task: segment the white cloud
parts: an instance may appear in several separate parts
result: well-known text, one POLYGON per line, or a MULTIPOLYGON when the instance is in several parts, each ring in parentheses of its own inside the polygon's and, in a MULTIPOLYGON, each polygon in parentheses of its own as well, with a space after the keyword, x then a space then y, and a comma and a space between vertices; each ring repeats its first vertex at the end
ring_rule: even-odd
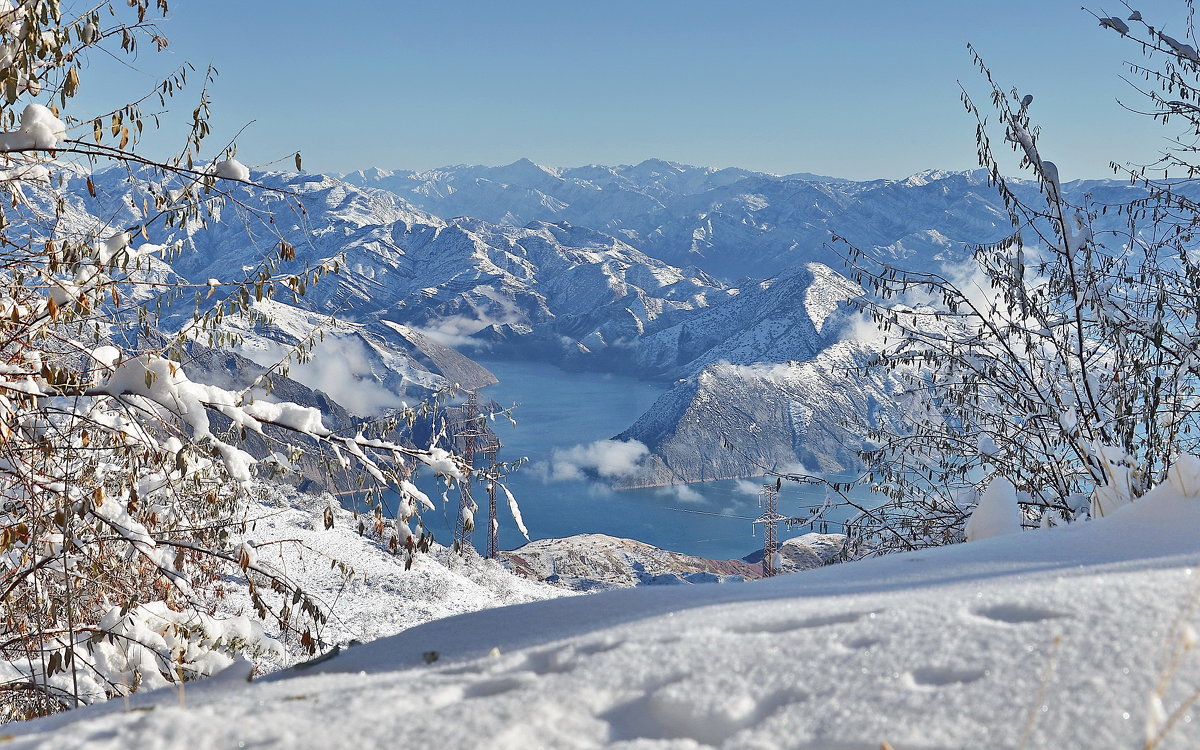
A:
POLYGON ((866 313, 860 313, 850 317, 842 332, 841 340, 856 343, 880 345, 886 343, 886 337, 866 313))
POLYGON ((642 460, 649 454, 648 448, 639 441, 600 440, 589 444, 583 444, 564 449, 553 449, 547 477, 551 480, 564 480, 581 479, 590 473, 605 479, 619 479, 630 476, 638 471, 642 460))
POLYGON ((448 347, 475 349, 483 347, 486 343, 469 337, 492 323, 463 316, 449 316, 438 320, 426 327, 415 327, 413 328, 436 342, 448 347))
POLYGON ((822 473, 818 470, 812 470, 807 467, 801 462, 797 460, 790 463, 776 465, 772 471, 782 474, 804 475, 821 476, 822 473))
POLYGON ((677 485, 670 485, 658 488, 655 493, 661 496, 671 497, 683 503, 690 504, 703 504, 707 502, 704 496, 688 485, 682 484, 677 485))
POLYGON ((440 318, 417 330, 441 344, 452 347, 485 348, 487 344, 471 338, 472 334, 490 326, 520 323, 527 319, 510 297, 490 286, 478 286, 472 290, 479 298, 470 304, 473 315, 454 315, 440 318))
POLYGON ((735 488, 739 493, 753 497, 757 497, 762 489, 762 484, 748 480, 740 479, 735 482, 735 488))
MULTIPOLYGON (((364 417, 377 416, 389 408, 399 407, 403 395, 394 393, 375 379, 367 349, 358 337, 339 337, 327 335, 315 348, 308 362, 291 364, 287 376, 312 389, 320 390, 353 414, 364 417)), ((285 356, 288 349, 279 344, 266 349, 242 349, 241 354, 263 366, 273 365, 285 356)))

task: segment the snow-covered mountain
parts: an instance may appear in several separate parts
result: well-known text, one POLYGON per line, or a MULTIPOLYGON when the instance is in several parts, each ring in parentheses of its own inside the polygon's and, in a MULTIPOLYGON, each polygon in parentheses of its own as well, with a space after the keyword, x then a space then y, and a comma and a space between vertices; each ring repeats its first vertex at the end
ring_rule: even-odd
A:
MULTIPOLYGON (((647 255, 669 263, 701 269, 732 284, 723 295, 707 294, 704 305, 641 322, 635 335, 585 337, 560 361, 579 368, 606 368, 677 381, 673 389, 618 438, 646 443, 652 454, 639 473, 624 482, 633 485, 734 477, 801 465, 820 472, 850 469, 866 425, 893 422, 900 414, 895 381, 863 369, 880 344, 877 337, 848 311, 846 300, 859 292, 836 272, 843 266, 829 244, 834 233, 860 248, 910 267, 927 268, 963 261, 973 245, 996 240, 1012 231, 1008 212, 985 172, 926 171, 901 180, 850 182, 809 175, 777 176, 735 169, 718 170, 652 160, 634 166, 549 168, 524 160, 502 167, 455 166, 421 172, 355 173, 346 179, 393 190, 426 210, 484 216, 502 224, 552 220, 585 223, 615 235, 647 255)), ((1131 201, 1142 189, 1119 181, 1066 182, 1063 189, 1071 202, 1115 205, 1131 201)), ((523 339, 498 326, 482 333, 500 350, 514 351, 539 339, 536 333, 523 339)), ((1127 219, 1113 212, 1092 217, 1095 232, 1122 229, 1127 219)), ((1038 186, 1014 179, 1009 186, 1034 204, 1038 186)), ((525 350, 541 357, 555 346, 544 344, 525 350)))
MULTIPOLYGON (((271 228, 296 246, 298 263, 341 255, 346 272, 323 282, 293 303, 309 316, 289 334, 293 340, 328 314, 340 319, 382 385, 394 391, 419 378, 412 370, 421 364, 411 350, 414 336, 470 347, 482 344, 505 356, 542 358, 583 369, 603 369, 682 381, 621 437, 645 442, 654 453, 639 475, 626 478, 625 485, 646 485, 745 476, 802 464, 825 470, 851 469, 858 431, 848 430, 868 403, 886 416, 894 387, 856 374, 874 351, 872 340, 854 340, 856 320, 845 303, 860 290, 826 266, 809 262, 778 277, 730 289, 703 272, 672 267, 601 231, 562 223, 533 222, 521 228, 470 218, 444 220, 409 207, 399 197, 329 179, 272 173, 261 178, 266 188, 292 191, 303 203, 304 213, 279 211, 271 228), (723 437, 742 445, 740 452, 725 449, 723 437)), ((226 269, 250 264, 243 222, 225 221, 192 231, 186 238, 191 249, 173 262, 174 271, 197 283, 226 269)), ((275 299, 261 304, 267 310, 285 304, 275 299)), ((286 311, 272 310, 275 320, 289 320, 286 311)))
MULTIPOLYGON (((761 568, 742 560, 712 560, 661 549, 639 541, 598 534, 583 534, 561 539, 537 540, 503 554, 507 567, 521 576, 541 581, 548 581, 579 590, 646 585, 671 585, 687 583, 708 583, 761 578, 761 568)), ((807 567, 815 567, 824 562, 818 562, 807 567)))
MULTIPOLYGON (((296 247, 295 265, 337 257, 343 270, 294 299, 277 298, 257 304, 274 322, 240 329, 249 356, 265 364, 316 326, 339 320, 319 360, 355 365, 333 379, 301 366, 299 379, 315 387, 352 382, 347 409, 363 414, 414 387, 426 391, 451 382, 474 388, 491 377, 447 346, 468 354, 484 347, 490 356, 544 360, 574 369, 603 370, 674 381, 673 389, 619 437, 648 445, 653 455, 627 484, 637 485, 745 476, 802 465, 824 471, 850 469, 864 424, 897 418, 896 383, 862 370, 880 343, 846 303, 860 291, 836 271, 841 265, 825 245, 833 231, 881 254, 926 266, 964 257, 966 243, 990 240, 1007 231, 1008 217, 982 173, 923 172, 908 179, 859 183, 807 176, 778 177, 744 170, 699 168, 653 160, 634 166, 551 169, 523 160, 504 167, 450 167, 420 173, 371 170, 346 177, 370 188, 326 176, 285 173, 256 174, 261 187, 238 187, 219 219, 172 231, 186 246, 168 270, 198 285, 238 268, 251 275, 283 238, 296 247), (259 201, 276 209, 269 222, 239 205, 259 201)), ((97 198, 88 197, 80 181, 71 187, 91 212, 136 222, 144 187, 115 172, 96 176, 97 198)), ((1068 182, 1066 190, 1114 203, 1137 189, 1116 181, 1068 182)), ((170 310, 182 325, 193 313, 186 299, 170 310)))
MULTIPOLYGON (((650 256, 625 240, 634 235, 537 220, 520 227, 476 218, 444 219, 416 208, 396 194, 317 175, 272 173, 256 175, 259 187, 238 187, 215 219, 164 232, 156 241, 183 240, 183 249, 166 271, 201 287, 209 278, 252 277, 283 239, 295 247, 295 258, 283 271, 336 258, 342 270, 308 289, 304 296, 265 298, 254 305, 270 322, 223 324, 243 339, 241 353, 262 365, 272 364, 319 326, 327 330, 312 364, 293 365, 295 379, 327 392, 353 413, 364 415, 452 383, 474 388, 492 381, 492 376, 449 347, 469 353, 483 345, 494 356, 543 359, 573 368, 607 370, 678 381, 675 387, 621 437, 648 444, 654 454, 626 484, 643 485, 751 475, 801 464, 832 470, 852 466, 855 433, 830 434, 828 425, 854 425, 861 405, 890 403, 889 383, 857 378, 855 372, 871 356, 873 342, 856 339, 856 321, 845 305, 859 290, 827 266, 808 262, 773 277, 731 288, 697 268, 679 268, 650 256), (269 221, 245 207, 260 203, 275 209, 269 221), (737 453, 724 448, 723 436, 743 446, 737 453)), ((507 192, 518 177, 547 185, 586 178, 617 195, 671 196, 710 194, 741 182, 768 179, 742 170, 699 170, 650 161, 635 168, 587 168, 556 173, 525 163, 486 171, 507 192)), ((112 171, 93 177, 95 198, 80 179, 69 185, 77 202, 93 214, 136 225, 147 185, 112 171)), ((167 306, 167 326, 188 324, 195 304, 187 297, 167 306)), ((802 183, 809 189, 849 189, 850 183, 802 183)))
POLYGON ((774 364, 738 365, 722 362, 707 367, 693 377, 681 380, 616 440, 635 440, 649 447, 650 455, 640 463, 637 471, 623 476, 619 486, 634 487, 757 476, 767 472, 802 472, 839 473, 857 470, 856 450, 866 435, 868 425, 895 426, 907 405, 897 382, 888 374, 864 368, 872 352, 867 346, 841 341, 823 350, 809 361, 774 364))
POLYGON ((646 375, 674 379, 687 378, 716 363, 724 362, 742 365, 807 361, 851 333, 848 329, 858 321, 845 305, 846 301, 861 294, 861 289, 825 265, 809 262, 785 274, 733 290, 720 303, 696 310, 675 324, 655 324, 642 336, 626 342, 627 358, 637 371, 646 375))
MULTIPOLYGON (((347 182, 389 189, 422 209, 444 216, 467 215, 520 226, 532 221, 565 221, 616 234, 648 255, 678 266, 695 266, 730 282, 747 277, 763 279, 812 261, 834 264, 839 262, 825 246, 835 232, 862 248, 917 261, 963 257, 969 244, 991 242, 1010 232, 1006 210, 984 172, 925 171, 902 180, 849 181, 804 174, 777 176, 745 170, 690 166, 654 159, 630 166, 543 167, 524 159, 503 167, 454 166, 419 172, 371 170, 345 175, 347 182)), ((1078 181, 1064 185, 1069 200, 1100 190, 1113 202, 1138 190, 1121 181, 1078 181)), ((1016 189, 1036 196, 1036 185, 1015 181, 1016 189)))
MULTIPOLYGON (((602 350, 612 343, 637 338, 649 326, 726 298, 726 287, 700 271, 679 269, 648 256, 614 236, 580 226, 536 222, 520 228, 469 218, 446 220, 424 213, 385 191, 359 188, 329 177, 276 173, 257 176, 263 187, 239 187, 233 197, 248 204, 253 197, 271 202, 273 191, 286 191, 302 203, 302 211, 276 201, 278 209, 265 232, 233 201, 226 206, 220 220, 174 232, 185 240, 185 251, 171 263, 174 272, 196 284, 227 275, 232 268, 254 273, 260 258, 274 254, 281 238, 295 246, 295 265, 339 257, 342 272, 307 290, 306 296, 284 301, 309 315, 285 338, 294 337, 321 317, 332 316, 405 350, 403 326, 452 345, 486 328, 484 340, 508 340, 511 347, 531 351, 545 349, 548 357, 560 358, 574 352, 602 350)), ((116 196, 133 189, 122 183, 100 185, 116 196)), ((192 316, 191 306, 184 303, 177 311, 182 320, 192 316)), ((125 206, 139 201, 135 195, 118 202, 125 206)))

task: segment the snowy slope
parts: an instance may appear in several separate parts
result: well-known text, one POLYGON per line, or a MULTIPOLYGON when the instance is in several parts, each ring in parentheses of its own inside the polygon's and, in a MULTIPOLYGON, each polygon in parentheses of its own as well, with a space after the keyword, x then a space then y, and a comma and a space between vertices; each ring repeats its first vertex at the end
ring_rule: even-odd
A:
POLYGON ((668 585, 683 583, 703 583, 760 578, 761 568, 741 560, 713 560, 661 549, 639 541, 600 534, 580 534, 562 539, 548 539, 536 540, 503 554, 510 568, 517 574, 537 580, 550 579, 578 590, 587 590, 609 586, 668 585))
MULTIPOLYGON (((484 341, 505 341, 513 352, 537 351, 558 359, 568 352, 595 351, 640 336, 647 328, 725 298, 725 286, 699 271, 677 268, 648 256, 616 236, 585 227, 538 222, 518 227, 463 217, 447 220, 422 212, 390 192, 355 186, 330 177, 284 173, 255 174, 262 187, 238 186, 232 196, 249 206, 261 201, 276 209, 269 225, 231 200, 215 222, 167 231, 158 241, 183 240, 185 249, 172 263, 173 271, 196 284, 245 272, 252 275, 263 257, 275 257, 281 237, 295 246, 296 259, 282 270, 297 271, 303 264, 338 258, 342 272, 312 287, 299 300, 281 296, 272 301, 280 318, 285 303, 301 310, 304 324, 334 316, 404 353, 410 348, 392 324, 412 326, 451 346, 464 343, 464 337, 485 330, 484 341), (282 202, 273 191, 285 191, 290 199, 282 202)), ((130 213, 143 188, 108 172, 97 179, 100 198, 87 200, 94 212, 130 213)), ((192 319, 192 301, 186 298, 170 309, 180 323, 192 319)), ((282 339, 297 339, 295 331, 277 331, 282 339)))
POLYGON ((626 590, 491 610, 430 623, 349 651, 308 669, 286 671, 249 685, 230 674, 189 686, 183 699, 168 691, 136 697, 127 713, 118 701, 9 728, 12 748, 320 747, 434 746, 453 748, 601 747, 846 748, 874 750, 886 742, 896 748, 1131 748, 1165 727, 1160 718, 1181 709, 1160 747, 1187 748, 1200 744, 1198 707, 1185 703, 1200 678, 1200 660, 1189 650, 1200 587, 1195 569, 1200 559, 1200 501, 1193 476, 1184 497, 1168 484, 1101 521, 834 566, 752 583, 626 590))
POLYGON ((623 477, 620 486, 656 486, 664 484, 755 476, 768 472, 842 472, 858 470, 857 448, 867 435, 867 425, 896 426, 909 403, 895 374, 865 367, 873 352, 869 346, 849 341, 832 343, 809 360, 770 364, 737 365, 721 361, 676 384, 616 439, 640 441, 652 452, 635 473, 623 477))
MULTIPOLYGON (((324 529, 323 513, 330 504, 329 496, 317 497, 295 492, 288 488, 264 483, 258 488, 262 498, 247 510, 249 521, 246 536, 258 547, 258 562, 286 571, 333 614, 319 637, 328 644, 375 640, 436 619, 486 608, 567 595, 567 590, 512 575, 496 561, 456 555, 436 544, 429 554, 415 556, 411 568, 406 569, 406 556, 391 554, 386 541, 369 533, 370 519, 366 519, 368 534, 357 532, 357 520, 351 513, 334 505, 335 524, 332 529, 324 529)), ((232 590, 225 608, 231 614, 254 612, 245 590, 232 590)))
POLYGON ((741 365, 810 360, 845 336, 850 317, 845 302, 862 294, 862 290, 828 267, 817 263, 809 263, 778 277, 747 286, 719 303, 694 312, 675 325, 656 325, 640 337, 625 344, 629 361, 642 372, 676 379, 692 376, 712 365, 723 362, 741 365))
POLYGON ((639 441, 651 450, 637 472, 623 478, 621 486, 641 486, 753 476, 769 471, 845 472, 858 469, 857 452, 869 426, 895 426, 908 405, 897 373, 866 367, 883 343, 876 330, 845 304, 861 290, 827 267, 813 262, 791 274, 757 284, 723 304, 696 313, 680 324, 654 331, 629 346, 631 359, 649 371, 669 374, 680 379, 616 439, 639 441))

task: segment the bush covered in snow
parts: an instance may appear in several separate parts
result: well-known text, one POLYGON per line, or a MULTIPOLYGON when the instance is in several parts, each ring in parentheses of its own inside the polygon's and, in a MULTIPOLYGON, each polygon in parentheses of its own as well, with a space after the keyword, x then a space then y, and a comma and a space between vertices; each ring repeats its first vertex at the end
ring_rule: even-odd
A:
MULTIPOLYGON (((250 174, 227 147, 211 167, 199 165, 209 127, 207 94, 202 91, 182 153, 159 163, 137 153, 138 135, 157 120, 132 103, 98 116, 75 111, 89 52, 133 56, 145 44, 161 49, 167 44, 150 16, 166 14, 166 1, 99 2, 75 16, 53 0, 0 1, 0 148, 0 537, 0 720, 39 714, 215 672, 241 654, 279 658, 280 644, 267 631, 292 637, 313 652, 327 612, 284 572, 262 562, 259 548, 242 538, 247 524, 245 497, 260 462, 239 444, 249 434, 275 448, 268 469, 284 468, 302 449, 278 435, 303 436, 305 449, 324 448, 339 467, 362 472, 365 485, 397 484, 403 500, 398 518, 386 520, 399 550, 419 545, 409 524, 427 498, 405 481, 418 464, 448 478, 461 478, 465 466, 457 456, 437 447, 419 448, 354 432, 340 435, 326 427, 318 410, 289 403, 272 403, 258 390, 231 390, 189 379, 185 342, 226 343, 222 320, 254 313, 254 302, 281 293, 298 294, 338 268, 336 258, 300 267, 287 241, 257 267, 195 287, 184 284, 163 264, 180 248, 148 241, 150 234, 211 219, 231 199, 226 181, 248 181, 250 174), (121 224, 97 219, 54 189, 53 180, 82 178, 95 198, 92 170, 104 165, 136 171, 146 190, 139 204, 118 214, 121 224), (171 338, 154 331, 156 309, 183 294, 196 296, 194 320, 171 338), (222 617, 219 598, 230 575, 247 585, 254 617, 222 617)), ((157 107, 182 91, 190 67, 185 65, 145 97, 157 107)), ((255 232, 271 232, 272 218, 259 209, 255 232)))
MULTIPOLYGON (((966 516, 980 503, 974 530, 1014 524, 996 503, 998 481, 1013 484, 1024 526, 1050 525, 1107 515, 1165 481, 1174 462, 1200 449, 1200 362, 1195 352, 1200 336, 1200 272, 1195 239, 1200 207, 1183 192, 1186 181, 1197 174, 1196 147, 1183 145, 1166 153, 1159 164, 1126 172, 1138 189, 1134 199, 1124 204, 1070 203, 1064 196, 1060 171, 1040 150, 1033 95, 1002 89, 976 54, 991 106, 982 110, 964 88, 963 104, 976 119, 980 161, 1006 204, 1012 232, 1001 241, 976 247, 964 267, 914 272, 850 247, 856 278, 870 294, 860 302, 890 341, 877 363, 906 377, 918 406, 900 430, 876 429, 873 449, 866 452, 872 480, 890 500, 855 527, 858 551, 905 549, 962 540, 966 516), (1009 169, 1006 154, 993 152, 989 121, 997 123, 1019 169, 1040 188, 1038 200, 1023 200, 1003 172, 1009 169), (1102 213, 1125 218, 1122 231, 1094 233, 1093 221, 1102 213), (994 490, 979 499, 984 486, 994 490)), ((1183 122, 1193 135, 1200 135, 1200 60, 1192 50, 1136 14, 1128 20, 1104 18, 1101 25, 1139 43, 1146 61, 1129 66, 1151 85, 1142 91, 1157 119, 1183 122)))

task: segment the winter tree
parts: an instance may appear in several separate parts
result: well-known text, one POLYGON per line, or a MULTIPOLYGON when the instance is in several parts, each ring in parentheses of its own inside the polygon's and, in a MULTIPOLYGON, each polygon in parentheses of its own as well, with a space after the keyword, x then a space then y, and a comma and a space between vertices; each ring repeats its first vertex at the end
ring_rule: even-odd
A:
MULTIPOLYGON (((976 121, 979 159, 1007 207, 1012 232, 999 241, 977 246, 967 267, 934 271, 909 271, 850 247, 856 280, 869 291, 861 304, 891 341, 876 363, 904 376, 920 406, 901 430, 877 432, 866 456, 872 480, 889 500, 877 511, 860 519, 858 539, 862 553, 957 542, 981 489, 1000 477, 1013 483, 1026 526, 1049 525, 1105 515, 1163 481, 1174 461, 1198 448, 1200 371, 1200 273, 1195 236, 1200 213, 1191 180, 1198 172, 1195 141, 1181 141, 1156 164, 1142 169, 1111 165, 1137 188, 1134 199, 1108 205, 1089 197, 1074 204, 1063 195, 1064 176, 1040 147, 1033 96, 1001 86, 971 50, 991 93, 987 108, 963 91, 963 104, 976 121), (1002 173, 990 121, 1016 156, 1027 180, 1024 187, 1002 173)), ((1148 115, 1165 122, 1185 122, 1193 139, 1200 136, 1200 62, 1190 21, 1178 40, 1134 12, 1127 18, 1099 17, 1100 24, 1140 45, 1144 60, 1132 65, 1148 115)))
MULTIPOLYGON (((215 210, 234 199, 227 186, 252 179, 230 147, 208 150, 208 75, 200 75, 202 87, 178 156, 157 161, 138 152, 139 135, 158 119, 142 106, 165 107, 184 93, 193 68, 184 65, 140 99, 102 112, 79 112, 76 96, 90 84, 86 62, 95 53, 127 58, 168 44, 153 20, 167 13, 167 0, 95 3, 79 13, 55 0, 0 0, 0 412, 0 720, 30 716, 213 673, 240 655, 279 657, 278 635, 291 633, 312 652, 325 611, 292 579, 261 561, 253 544, 239 540, 246 498, 263 463, 239 443, 248 434, 273 445, 272 468, 284 466, 302 450, 325 449, 338 466, 362 472, 367 484, 394 484, 402 501, 391 527, 401 549, 417 546, 410 521, 428 499, 407 480, 416 465, 453 480, 465 472, 461 459, 444 449, 327 429, 318 410, 190 379, 184 354, 193 343, 228 344, 223 319, 254 314, 255 299, 302 292, 338 267, 336 258, 300 267, 286 241, 253 272, 196 286, 182 284, 164 265, 180 247, 148 241, 174 227, 209 220, 215 210), (114 224, 84 212, 60 189, 66 178, 83 179, 94 197, 93 172, 116 166, 141 182, 144 196, 131 223, 114 224), (222 617, 215 583, 231 575, 246 580, 258 617, 222 617), (182 330, 157 332, 155 310, 182 295, 195 296, 195 316, 182 330)), ((270 231, 271 217, 256 208, 260 231, 270 231)))

